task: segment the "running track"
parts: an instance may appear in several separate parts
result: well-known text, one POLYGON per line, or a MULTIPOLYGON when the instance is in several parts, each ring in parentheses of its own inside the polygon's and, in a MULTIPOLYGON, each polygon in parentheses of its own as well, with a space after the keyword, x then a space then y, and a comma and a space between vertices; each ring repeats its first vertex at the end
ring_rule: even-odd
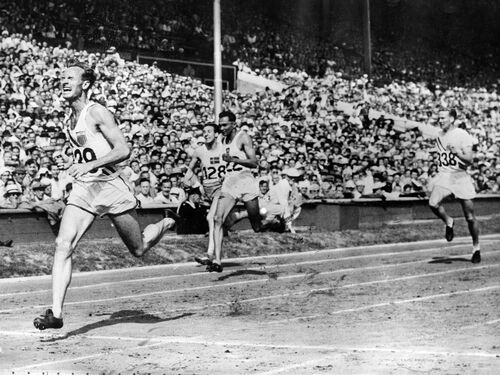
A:
POLYGON ((203 374, 410 374, 419 373, 498 374, 500 365, 500 234, 482 237, 482 264, 470 264, 470 239, 458 238, 452 243, 433 241, 345 248, 227 260, 222 274, 206 274, 203 267, 190 263, 75 274, 67 298, 64 328, 60 331, 37 332, 30 322, 50 304, 50 276, 0 280, 0 374, 100 373, 203 374))

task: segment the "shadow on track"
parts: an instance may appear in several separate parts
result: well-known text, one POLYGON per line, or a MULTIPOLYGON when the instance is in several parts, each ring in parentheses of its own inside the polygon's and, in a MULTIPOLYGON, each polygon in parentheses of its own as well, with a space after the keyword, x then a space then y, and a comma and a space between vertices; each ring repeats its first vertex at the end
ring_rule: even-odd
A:
POLYGON ((165 318, 161 318, 157 316, 145 313, 141 310, 121 310, 110 315, 108 319, 103 320, 90 324, 84 326, 78 329, 68 332, 63 335, 46 339, 42 339, 41 342, 53 342, 67 339, 73 336, 81 335, 98 328, 124 323, 158 323, 181 319, 188 316, 194 315, 194 313, 186 313, 171 317, 165 318))
POLYGON ((428 262, 430 264, 450 264, 454 262, 469 262, 471 261, 470 258, 465 258, 441 257, 434 257, 433 260, 428 262))
MULTIPOLYGON (((237 270, 237 271, 227 274, 218 278, 217 281, 222 281, 232 277, 235 277, 243 275, 265 275, 269 273, 265 271, 251 270, 237 270)), ((224 262, 223 265, 225 266, 224 262)))

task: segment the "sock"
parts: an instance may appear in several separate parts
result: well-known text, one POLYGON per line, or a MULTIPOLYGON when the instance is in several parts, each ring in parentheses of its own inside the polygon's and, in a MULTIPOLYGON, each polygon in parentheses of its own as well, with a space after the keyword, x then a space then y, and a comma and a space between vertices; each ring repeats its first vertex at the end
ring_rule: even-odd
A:
POLYGON ((174 219, 169 218, 165 218, 160 221, 156 223, 148 225, 143 232, 143 237, 145 245, 149 248, 153 246, 158 243, 168 229, 170 229, 175 223, 174 219))
POLYGON ((448 227, 452 227, 453 225, 454 221, 451 217, 449 220, 447 220, 446 224, 448 227))
POLYGON ((477 245, 473 245, 473 249, 472 252, 474 253, 476 251, 480 251, 480 246, 478 243, 477 245))

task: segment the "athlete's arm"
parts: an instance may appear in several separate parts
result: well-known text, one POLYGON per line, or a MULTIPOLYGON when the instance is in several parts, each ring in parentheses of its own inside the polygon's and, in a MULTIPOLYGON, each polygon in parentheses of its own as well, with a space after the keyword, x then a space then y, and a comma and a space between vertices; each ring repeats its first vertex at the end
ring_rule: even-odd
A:
POLYGON ((242 133, 240 137, 242 143, 241 146, 247 157, 247 159, 241 159, 233 157, 228 154, 223 154, 223 160, 227 162, 232 162, 250 168, 257 168, 258 164, 254 149, 253 147, 251 138, 246 133, 242 133))
POLYGON ((131 153, 124 136, 118 127, 111 112, 101 105, 94 105, 88 111, 87 116, 96 124, 96 128, 100 131, 111 146, 111 151, 104 156, 83 164, 74 164, 68 171, 69 174, 74 177, 79 177, 94 169, 109 165, 113 165, 121 162, 127 159, 131 153))
POLYGON ((472 148, 472 146, 467 146, 463 148, 456 148, 452 146, 448 146, 449 150, 461 161, 465 164, 468 165, 472 164, 474 155, 472 148))
POLYGON ((198 161, 200 160, 197 150, 196 149, 193 153, 191 160, 187 168, 189 170, 193 171, 198 161))

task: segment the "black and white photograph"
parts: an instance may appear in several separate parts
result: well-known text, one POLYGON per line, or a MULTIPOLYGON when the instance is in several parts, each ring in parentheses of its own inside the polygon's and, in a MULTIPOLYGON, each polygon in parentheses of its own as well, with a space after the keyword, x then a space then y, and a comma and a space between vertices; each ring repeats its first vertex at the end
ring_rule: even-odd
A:
POLYGON ((500 0, 0 0, 0 375, 498 375, 500 370, 500 0))

